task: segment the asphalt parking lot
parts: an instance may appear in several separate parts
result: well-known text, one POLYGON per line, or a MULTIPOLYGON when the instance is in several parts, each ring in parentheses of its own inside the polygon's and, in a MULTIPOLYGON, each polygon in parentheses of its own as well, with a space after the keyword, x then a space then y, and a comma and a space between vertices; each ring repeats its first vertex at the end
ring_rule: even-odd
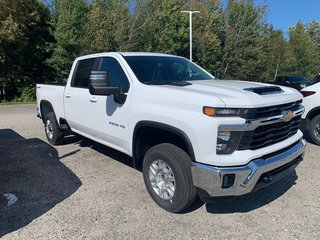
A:
POLYGON ((13 205, 7 206, 0 202, 0 238, 5 240, 10 239, 206 239, 320 239, 320 147, 308 143, 305 158, 296 171, 285 179, 257 192, 231 199, 216 199, 213 203, 205 204, 198 201, 186 212, 178 214, 171 214, 159 208, 150 198, 143 183, 142 173, 132 168, 130 158, 116 151, 78 136, 72 136, 66 139, 66 144, 56 147, 50 146, 46 140, 42 123, 36 116, 35 105, 19 105, 15 106, 0 106, 0 197, 5 193, 12 193, 18 197, 18 201, 13 205))

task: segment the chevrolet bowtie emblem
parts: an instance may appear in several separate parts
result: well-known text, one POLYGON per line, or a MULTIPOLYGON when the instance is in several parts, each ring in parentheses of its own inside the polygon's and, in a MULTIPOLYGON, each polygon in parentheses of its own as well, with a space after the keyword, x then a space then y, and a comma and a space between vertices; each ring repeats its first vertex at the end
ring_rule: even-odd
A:
POLYGON ((282 118, 283 122, 287 122, 291 121, 294 117, 294 115, 292 111, 285 111, 287 112, 283 112, 283 114, 282 118))

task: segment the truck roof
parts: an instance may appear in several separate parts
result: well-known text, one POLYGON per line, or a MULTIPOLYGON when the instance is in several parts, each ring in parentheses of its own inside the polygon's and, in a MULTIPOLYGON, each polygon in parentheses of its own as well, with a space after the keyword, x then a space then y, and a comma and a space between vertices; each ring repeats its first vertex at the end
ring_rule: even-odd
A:
POLYGON ((87 55, 81 56, 75 59, 78 60, 95 57, 111 56, 114 55, 131 56, 160 56, 173 57, 177 57, 177 56, 169 54, 158 53, 144 52, 101 52, 103 53, 98 53, 87 55))

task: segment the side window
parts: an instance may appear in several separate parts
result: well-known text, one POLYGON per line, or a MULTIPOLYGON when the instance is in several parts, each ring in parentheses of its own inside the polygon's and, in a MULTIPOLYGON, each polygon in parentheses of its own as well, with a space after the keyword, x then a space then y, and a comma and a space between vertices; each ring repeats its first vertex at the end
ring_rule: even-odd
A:
POLYGON ((94 70, 95 66, 96 58, 90 58, 88 59, 80 60, 77 65, 71 86, 73 87, 84 88, 88 88, 89 82, 89 77, 92 70, 94 70))
POLYGON ((98 71, 107 71, 108 76, 109 86, 115 87, 119 87, 121 88, 123 92, 128 92, 129 88, 129 83, 127 78, 122 68, 116 59, 109 57, 106 57, 102 58, 98 68, 98 71))

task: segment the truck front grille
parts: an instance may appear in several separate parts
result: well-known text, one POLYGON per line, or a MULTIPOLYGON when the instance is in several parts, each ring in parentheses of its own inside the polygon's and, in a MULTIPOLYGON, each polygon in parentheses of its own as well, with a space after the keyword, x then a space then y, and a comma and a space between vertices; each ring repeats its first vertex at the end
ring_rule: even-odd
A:
MULTIPOLYGON (((237 150, 246 150, 248 149, 253 150, 269 146, 280 142, 296 134, 299 128, 301 120, 301 115, 297 116, 288 122, 280 122, 261 126, 252 131, 243 132, 241 139, 238 146, 237 150)), ((289 110, 294 111, 298 109, 301 101, 297 101, 292 103, 269 107, 249 110, 246 118, 251 119, 263 118, 268 117, 280 115, 282 111, 287 111, 289 110)))
POLYGON ((249 109, 246 114, 245 117, 245 118, 250 119, 256 119, 281 115, 283 111, 287 111, 289 110, 294 111, 298 109, 300 104, 302 103, 302 99, 298 101, 274 106, 258 108, 254 109, 249 109))

